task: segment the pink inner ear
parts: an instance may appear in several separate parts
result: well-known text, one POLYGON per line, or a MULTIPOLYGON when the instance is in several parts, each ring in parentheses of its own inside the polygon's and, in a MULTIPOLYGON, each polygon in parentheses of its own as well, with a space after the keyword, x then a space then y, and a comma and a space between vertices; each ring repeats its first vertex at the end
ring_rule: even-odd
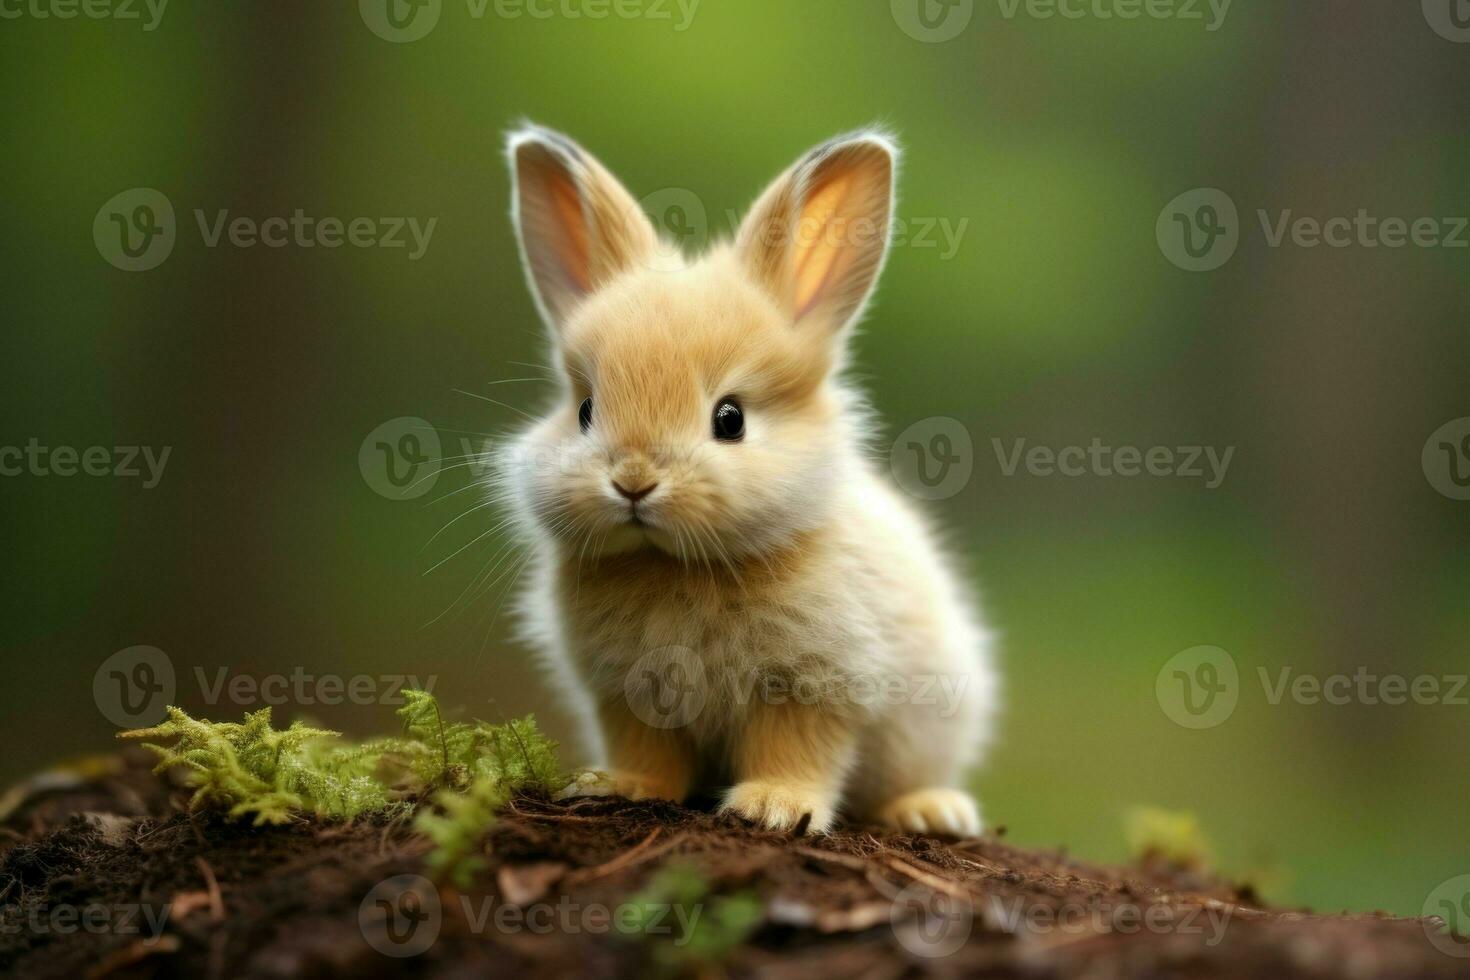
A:
POLYGON ((828 297, 833 281, 839 278, 850 264, 854 243, 843 240, 851 231, 844 220, 846 207, 853 194, 855 182, 850 176, 829 181, 811 194, 806 203, 795 231, 797 237, 793 271, 795 318, 801 320, 828 297))
POLYGON ((556 243, 557 261, 567 279, 583 295, 591 290, 591 279, 588 234, 579 190, 569 174, 556 167, 543 175, 557 230, 556 243))

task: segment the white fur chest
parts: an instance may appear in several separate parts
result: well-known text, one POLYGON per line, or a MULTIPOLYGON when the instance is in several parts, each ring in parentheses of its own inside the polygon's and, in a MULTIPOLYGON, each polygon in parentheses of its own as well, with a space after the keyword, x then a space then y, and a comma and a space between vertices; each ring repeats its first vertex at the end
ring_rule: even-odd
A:
POLYGON ((732 725, 753 702, 791 701, 826 705, 856 677, 879 674, 887 660, 871 610, 848 591, 793 569, 740 582, 728 574, 686 567, 675 570, 658 561, 647 567, 631 562, 600 570, 564 568, 555 577, 551 612, 562 625, 561 642, 571 669, 595 699, 622 699, 649 725, 687 728, 696 738, 715 735, 732 725))

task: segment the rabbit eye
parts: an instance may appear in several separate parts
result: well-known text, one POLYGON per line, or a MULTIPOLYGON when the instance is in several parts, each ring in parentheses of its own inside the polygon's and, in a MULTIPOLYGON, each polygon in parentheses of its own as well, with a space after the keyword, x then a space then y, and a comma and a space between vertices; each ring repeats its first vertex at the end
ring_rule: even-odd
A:
POLYGON ((593 406, 592 399, 589 397, 582 402, 579 409, 579 422, 581 431, 585 433, 589 430, 592 423, 592 412, 593 406))
POLYGON ((722 441, 739 441, 744 435, 744 419, 741 407, 736 399, 726 397, 716 407, 713 418, 713 430, 715 438, 722 441))

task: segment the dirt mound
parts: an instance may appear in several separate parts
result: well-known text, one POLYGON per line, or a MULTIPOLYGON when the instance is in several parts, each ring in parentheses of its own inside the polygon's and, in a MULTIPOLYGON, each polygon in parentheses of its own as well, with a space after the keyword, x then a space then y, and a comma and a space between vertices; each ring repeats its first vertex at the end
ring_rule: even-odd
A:
POLYGON ((1252 896, 1213 879, 1159 867, 1110 868, 1012 847, 995 838, 955 842, 850 827, 824 837, 785 838, 695 809, 618 800, 518 800, 487 833, 484 869, 468 890, 433 886, 423 877, 426 843, 401 822, 256 828, 177 812, 178 795, 146 773, 141 755, 126 755, 37 781, 0 802, 0 968, 23 977, 142 976, 237 977, 422 975, 429 976, 851 975, 855 976, 1385 978, 1470 976, 1470 948, 1436 931, 1436 923, 1380 916, 1316 916, 1261 907, 1252 896))

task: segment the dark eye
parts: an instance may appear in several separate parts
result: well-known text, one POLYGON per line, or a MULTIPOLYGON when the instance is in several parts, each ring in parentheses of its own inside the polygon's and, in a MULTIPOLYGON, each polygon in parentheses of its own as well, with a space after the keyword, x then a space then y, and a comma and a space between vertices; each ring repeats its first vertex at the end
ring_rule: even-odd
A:
POLYGON ((589 397, 582 402, 579 409, 579 423, 582 432, 587 432, 592 424, 592 412, 593 406, 592 399, 589 397))
POLYGON ((738 402, 732 398, 725 398, 715 408, 713 419, 713 431, 715 438, 724 441, 739 441, 744 435, 744 421, 743 412, 738 402))

